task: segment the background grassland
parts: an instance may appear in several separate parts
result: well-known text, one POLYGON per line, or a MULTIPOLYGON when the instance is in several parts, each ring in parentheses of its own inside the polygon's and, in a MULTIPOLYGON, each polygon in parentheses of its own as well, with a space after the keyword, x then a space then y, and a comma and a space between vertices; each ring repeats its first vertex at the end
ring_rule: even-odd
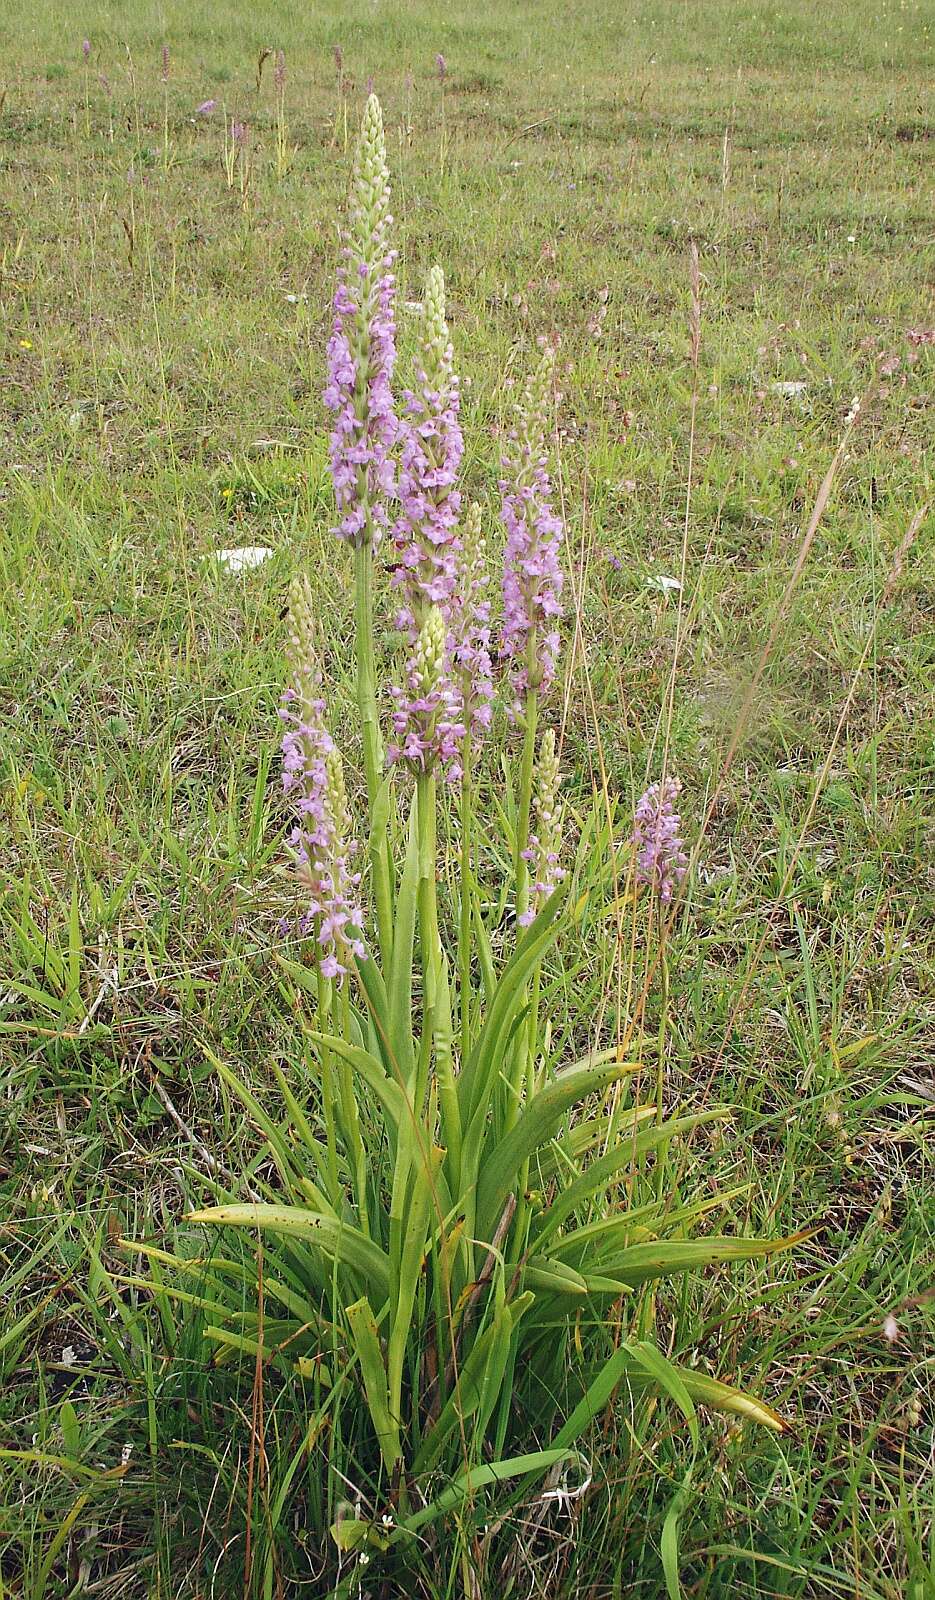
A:
MULTIPOLYGON (((171 1231, 206 1160, 246 1165, 256 1147, 205 1066, 204 1040, 270 1094, 269 1057, 295 1063, 293 1032, 268 956, 282 907, 275 708, 281 685, 282 609, 291 573, 309 570, 331 638, 348 637, 348 564, 330 536, 322 375, 347 149, 371 73, 386 113, 406 301, 434 259, 446 268, 464 392, 469 489, 496 511, 496 436, 540 334, 558 340, 568 560, 580 606, 564 711, 567 789, 587 794, 602 762, 624 808, 658 766, 679 609, 651 580, 680 571, 689 447, 688 241, 700 248, 704 321, 681 638, 669 739, 692 835, 748 697, 753 708, 712 816, 699 875, 672 937, 667 1093, 673 1105, 720 1099, 737 1107, 730 1135, 692 1147, 687 1186, 748 1186, 730 1209, 734 1226, 771 1234, 822 1223, 796 1255, 711 1276, 657 1308, 666 1347, 750 1386, 796 1420, 786 1441, 713 1427, 681 1520, 682 1578, 691 1595, 820 1595, 919 1600, 933 1592, 933 1199, 929 1132, 933 1098, 933 693, 935 586, 931 512, 897 555, 930 490, 932 351, 906 334, 932 325, 932 18, 925 5, 711 3, 277 6, 219 3, 5 7, 0 15, 0 306, 3 322, 0 506, 0 1314, 0 1446, 0 1483, 0 1586, 14 1595, 210 1593, 209 1579, 243 1517, 247 1419, 218 1404, 197 1346, 171 1368, 141 1298, 120 1284, 116 1235, 171 1231), (747 692, 854 396, 867 397, 812 550, 755 695, 747 692), (289 170, 277 173, 273 61, 256 70, 263 47, 286 50, 289 170), (223 172, 224 114, 248 123, 246 196, 223 172), (273 559, 235 580, 204 557, 232 544, 272 545, 273 559)), ((676 1420, 647 1429, 622 1406, 595 1436, 592 1496, 527 1540, 522 1592, 658 1595, 661 1522, 685 1463, 676 1420)), ((612 1031, 620 951, 599 932, 560 1023, 585 1028, 606 1002, 612 1031)), ((282 1581, 310 1579, 301 1528, 279 1529, 282 1581)), ((348 666, 337 646, 329 664, 340 697, 348 666)))

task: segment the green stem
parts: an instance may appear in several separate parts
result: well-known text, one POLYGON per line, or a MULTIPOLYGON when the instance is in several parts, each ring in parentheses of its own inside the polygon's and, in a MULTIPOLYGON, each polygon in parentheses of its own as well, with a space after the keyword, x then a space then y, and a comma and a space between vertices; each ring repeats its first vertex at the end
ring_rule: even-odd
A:
POLYGON ((377 825, 377 802, 382 788, 384 757, 377 705, 375 681, 375 656, 373 630, 373 567, 372 544, 368 541, 355 549, 355 610, 357 665, 357 694, 362 734, 364 764, 372 829, 370 845, 372 884, 379 946, 384 970, 388 966, 392 939, 392 902, 390 858, 386 824, 377 825))
MULTIPOLYGON (((538 964, 533 973, 529 1011, 522 1039, 517 1048, 519 1063, 519 1099, 528 1101, 535 1087, 534 1078, 536 1058, 538 1051, 538 1033, 541 980, 541 968, 538 964)), ((517 1205, 511 1232, 513 1243, 511 1253, 518 1261, 525 1250, 529 1219, 528 1193, 530 1162, 528 1158, 522 1163, 517 1188, 517 1205)))
POLYGON ((471 932, 473 887, 472 878, 472 830, 473 808, 472 777, 472 741, 469 730, 464 739, 460 816, 461 825, 459 967, 461 1033, 460 1050, 462 1065, 467 1058, 471 1042, 470 1032, 471 1014, 471 932))
MULTIPOLYGON (((359 1224, 363 1233, 369 1237, 369 1228, 367 1190, 367 1167, 366 1154, 361 1136, 358 1109, 350 1064, 342 1057, 339 1063, 340 1087, 343 1122, 354 1176, 359 1224)), ((350 1039, 350 1007, 347 983, 342 984, 343 1011, 342 1018, 342 1038, 350 1039)))
POLYGON ((356 578, 355 612, 358 675, 357 690, 362 729, 364 762, 369 802, 373 808, 382 777, 383 757, 375 690, 372 575, 373 567, 372 547, 369 541, 355 548, 356 578))
MULTIPOLYGON (((528 848, 534 767, 538 704, 536 690, 528 689, 526 696, 524 740, 516 821, 514 852, 515 901, 518 937, 521 931, 521 919, 529 908, 530 882, 528 866, 522 853, 528 848)), ((505 1112, 505 1126, 508 1131, 518 1117, 526 1086, 528 1043, 527 1031, 523 1029, 516 1040, 509 1102, 505 1112)), ((514 1223, 513 1238, 519 1238, 514 1223)))
POLYGON ((459 1180, 461 1155, 461 1119, 452 1061, 452 1022, 448 979, 438 922, 436 781, 433 775, 423 775, 417 781, 417 821, 419 848, 419 874, 418 903, 423 985, 423 1044, 415 1105, 421 1108, 428 1087, 433 1053, 443 1131, 443 1143, 447 1151, 449 1181, 454 1188, 459 1180))
MULTIPOLYGON (((664 946, 660 943, 659 964, 661 991, 660 1019, 656 1043, 656 1121, 660 1126, 664 1119, 664 1100, 665 1043, 668 1028, 669 978, 664 946)), ((644 1286, 634 1318, 635 1328, 639 1338, 652 1339, 655 1321, 656 1289, 652 1281, 644 1286)), ((668 1165, 666 1144, 662 1142, 655 1153, 655 1181, 647 1183, 651 1192, 654 1187, 656 1202, 660 1206, 664 1203, 668 1165)), ((650 902, 650 918, 654 917, 659 908, 650 902)), ((664 940, 664 932, 660 915, 659 941, 664 940)), ((654 927, 651 919, 650 930, 654 927)))
MULTIPOLYGON (((342 1195, 338 1169, 335 1127, 335 1095, 331 1053, 327 1045, 322 1045, 320 1050, 321 1066, 321 1090, 328 1162, 329 1200, 339 1216, 342 1206, 342 1195)), ((330 1031, 332 983, 318 971, 318 1028, 323 1035, 330 1031)))
POLYGON ((430 1030, 434 1019, 436 992, 436 969, 438 942, 436 875, 436 788, 434 775, 421 775, 417 780, 417 821, 419 856, 418 904, 423 985, 423 1011, 426 1031, 430 1030))
MULTIPOLYGON (((661 1126, 664 1119, 664 1081, 666 1038, 668 1023, 669 991, 669 975, 664 947, 660 952, 659 966, 661 989, 661 1006, 657 1048, 657 1072, 656 1095, 657 1124, 661 1126)), ((661 1203, 664 1197, 667 1160, 667 1148, 664 1144, 658 1148, 656 1160, 657 1188, 657 1198, 661 1203)), ((664 940, 664 932, 660 926, 660 939, 664 940)))
POLYGON ((514 853, 514 876, 516 888, 516 913, 518 918, 526 912, 529 902, 529 870, 522 853, 528 848, 535 755, 538 707, 538 696, 535 690, 529 688, 526 693, 525 716, 525 729, 520 782, 514 853))

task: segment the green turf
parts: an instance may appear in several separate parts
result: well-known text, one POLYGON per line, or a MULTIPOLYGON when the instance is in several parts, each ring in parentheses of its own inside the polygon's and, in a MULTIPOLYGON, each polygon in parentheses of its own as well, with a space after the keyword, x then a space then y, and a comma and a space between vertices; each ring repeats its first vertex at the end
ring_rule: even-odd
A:
MULTIPOLYGON (((914 516, 930 499, 932 348, 907 336, 930 327, 933 19, 924 4, 678 3, 353 4, 312 8, 216 3, 51 6, 0 11, 0 293, 4 338, 0 612, 0 1595, 209 1595, 215 1569, 241 1594, 247 1424, 205 1368, 201 1346, 158 1326, 114 1245, 119 1234, 167 1236, 212 1159, 239 1171, 258 1145, 208 1070, 205 1041, 272 1097, 269 1057, 291 1061, 295 1034, 268 955, 283 907, 276 718, 288 578, 307 569, 332 638, 331 677, 349 705, 350 567, 330 527, 321 378, 348 150, 370 74, 385 106, 405 302, 435 259, 445 267, 464 396, 468 487, 496 516, 496 433, 541 335, 558 340, 564 504, 581 631, 567 630, 566 784, 587 793, 602 761, 625 816, 668 735, 692 843, 739 721, 744 732, 712 813, 692 890, 672 936, 666 1096, 674 1108, 729 1101, 734 1125, 683 1158, 714 1185, 749 1184, 730 1221, 759 1234, 822 1226, 795 1254, 714 1273, 656 1308, 664 1347, 752 1388, 795 1422, 786 1440, 713 1424, 679 1523, 686 1594, 921 1600, 933 1593, 935 1230, 930 1141, 933 1104, 935 520, 930 510, 898 557, 914 516), (679 574, 690 467, 689 241, 700 249, 703 327, 682 626, 671 718, 665 713, 679 607, 653 580, 679 574), (779 610, 814 502, 857 395, 866 398, 791 604, 779 610), (241 578, 217 570, 214 549, 272 545, 274 558, 241 578), (277 162, 276 96, 266 47, 286 50, 286 157, 277 162), (224 171, 224 116, 247 121, 246 154, 224 171), (756 661, 779 622, 762 677, 756 661)), ((662 1523, 688 1456, 677 1416, 651 1456, 623 1406, 592 1440, 592 1493, 533 1532, 521 1514, 501 1588, 519 1594, 660 1596, 662 1523)), ((578 991, 558 997, 559 1035, 618 1007, 617 951, 608 926, 578 991)), ((279 1566, 285 1594, 315 1593, 303 1527, 284 1518, 279 1566)))

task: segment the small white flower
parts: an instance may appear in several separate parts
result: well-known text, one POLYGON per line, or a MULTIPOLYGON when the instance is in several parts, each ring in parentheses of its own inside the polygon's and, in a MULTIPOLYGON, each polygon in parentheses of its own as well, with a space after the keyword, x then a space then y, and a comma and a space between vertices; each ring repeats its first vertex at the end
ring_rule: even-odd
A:
POLYGON ((682 586, 679 579, 661 574, 648 577, 645 582, 647 586, 665 593, 681 591, 682 586))
POLYGON ((884 1338, 888 1343, 893 1344, 899 1339, 899 1327, 895 1316, 890 1312, 885 1318, 882 1327, 882 1333, 884 1338))
POLYGON ((76 1363, 76 1356, 74 1348, 70 1345, 66 1345, 62 1350, 61 1355, 61 1364, 68 1368, 74 1367, 76 1363))

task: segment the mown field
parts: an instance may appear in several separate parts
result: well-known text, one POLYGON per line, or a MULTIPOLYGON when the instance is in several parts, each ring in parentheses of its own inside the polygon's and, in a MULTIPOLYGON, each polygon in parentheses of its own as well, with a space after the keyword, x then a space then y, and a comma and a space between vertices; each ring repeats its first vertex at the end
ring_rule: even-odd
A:
MULTIPOLYGON (((467 485, 496 531, 498 433, 541 336, 557 343, 561 493, 569 574, 563 690, 553 697, 571 796, 607 785, 625 819, 667 748, 698 862, 670 937, 663 1093, 672 1110, 730 1104, 732 1122, 678 1154, 679 1194, 731 1191, 730 1227, 766 1236, 814 1230, 795 1251, 659 1293, 655 1325, 665 1351, 749 1387, 792 1421, 785 1437, 711 1420, 678 1521, 684 1594, 922 1600, 935 1592, 935 1196, 931 1140, 935 1087, 935 513, 933 501, 932 99, 935 21, 925 5, 663 0, 637 5, 354 3, 302 9, 234 1, 54 6, 0 11, 0 305, 3 317, 0 532, 0 1596, 245 1594, 242 1531, 248 1514, 252 1367, 222 1404, 200 1342, 155 1313, 116 1242, 124 1235, 170 1244, 207 1171, 238 1181, 256 1157, 257 1133, 220 1087, 208 1051, 237 1066, 264 1105, 276 1100, 270 1060, 294 1063, 294 1026, 273 959, 284 902, 278 720, 288 580, 307 570, 331 638, 333 692, 349 701, 350 562, 333 537, 322 386, 340 214, 368 78, 384 104, 405 303, 433 260, 444 265, 464 401, 467 485), (700 357, 696 384, 690 358, 690 242, 700 261, 700 357), (212 557, 230 546, 272 547, 265 564, 235 576, 212 557), (285 51, 284 118, 277 104, 272 49, 285 51)), ((662 1523, 686 1472, 686 1429, 667 1407, 636 1414, 622 1395, 588 1441, 592 1489, 534 1525, 520 1507, 505 1594, 660 1597, 662 1523)), ((611 917, 557 1002, 556 1033, 615 1036, 649 965, 611 917)), ((283 1490, 267 1576, 268 1595, 324 1593, 300 1505, 283 1490)), ((423 1593, 459 1594, 463 1569, 440 1564, 423 1593)), ((645 1033, 659 1027, 657 983, 650 985, 645 1033)))

